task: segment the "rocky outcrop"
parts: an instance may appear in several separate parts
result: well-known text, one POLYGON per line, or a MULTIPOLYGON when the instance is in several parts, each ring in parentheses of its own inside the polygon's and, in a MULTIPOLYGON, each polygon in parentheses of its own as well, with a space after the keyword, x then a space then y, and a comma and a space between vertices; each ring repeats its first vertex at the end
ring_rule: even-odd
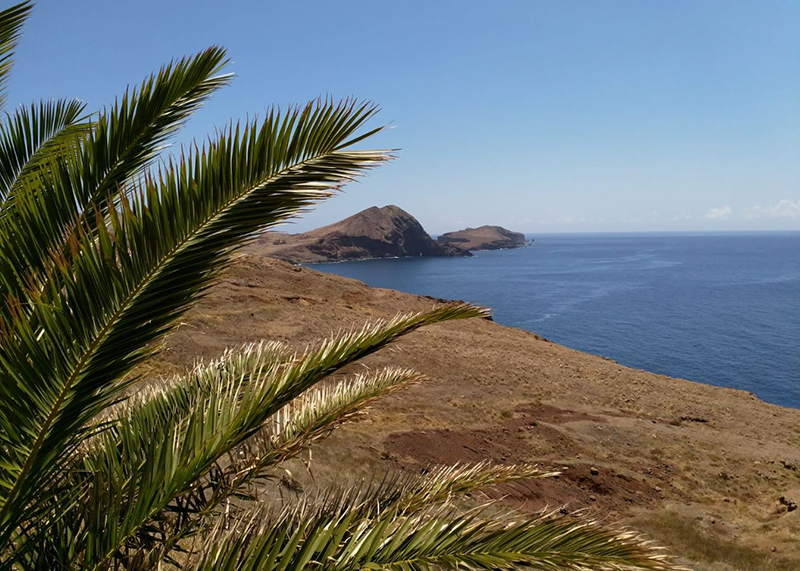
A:
POLYGON ((468 251, 455 245, 438 242, 431 237, 414 217, 397 206, 390 205, 381 208, 371 207, 336 223, 301 234, 267 233, 260 237, 251 248, 261 254, 295 263, 308 263, 380 258, 430 256, 471 256, 468 251))
POLYGON ((518 248, 526 246, 528 242, 522 233, 514 232, 498 226, 485 225, 478 228, 469 228, 458 231, 446 233, 438 237, 437 241, 443 245, 456 246, 468 250, 488 250, 518 248))

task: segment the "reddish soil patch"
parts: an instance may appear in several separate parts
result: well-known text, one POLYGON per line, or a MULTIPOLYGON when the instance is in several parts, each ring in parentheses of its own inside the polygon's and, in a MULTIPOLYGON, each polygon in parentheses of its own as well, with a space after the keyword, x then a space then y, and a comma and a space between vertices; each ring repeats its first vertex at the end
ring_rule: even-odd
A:
POLYGON ((515 417, 489 428, 464 431, 450 429, 410 431, 391 434, 384 441, 385 457, 401 470, 420 471, 434 465, 486 461, 508 464, 529 462, 534 457, 543 469, 563 472, 559 476, 500 487, 488 495, 495 498, 502 497, 508 502, 517 506, 538 510, 556 505, 570 511, 575 509, 592 508, 615 514, 628 514, 631 507, 652 505, 660 496, 658 490, 639 479, 611 468, 598 468, 587 463, 577 463, 567 459, 587 451, 556 425, 565 423, 585 421, 604 423, 604 419, 593 415, 540 404, 517 406, 515 417), (548 454, 541 455, 542 449, 548 449, 548 454))

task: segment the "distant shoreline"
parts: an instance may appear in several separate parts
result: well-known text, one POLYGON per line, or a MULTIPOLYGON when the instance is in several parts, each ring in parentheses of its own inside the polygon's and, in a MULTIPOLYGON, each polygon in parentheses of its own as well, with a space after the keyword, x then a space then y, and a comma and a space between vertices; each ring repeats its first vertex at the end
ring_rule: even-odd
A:
MULTIPOLYGON (((344 264, 354 262, 374 261, 385 260, 403 260, 423 258, 430 259, 435 259, 452 258, 449 256, 392 256, 390 257, 370 257, 351 259, 336 260, 309 262, 294 262, 287 260, 282 260, 297 266, 306 267, 319 265, 344 264)), ((531 247, 535 244, 525 244, 527 245, 511 248, 497 248, 469 250, 474 253, 517 250, 531 247)))
POLYGON ((600 235, 607 236, 612 235, 621 236, 662 235, 666 236, 671 235, 685 235, 690 236, 695 235, 699 236, 708 235, 742 235, 759 234, 766 235, 795 234, 800 233, 800 229, 792 229, 788 230, 765 230, 697 231, 598 231, 576 232, 524 232, 524 236, 583 236, 600 235))

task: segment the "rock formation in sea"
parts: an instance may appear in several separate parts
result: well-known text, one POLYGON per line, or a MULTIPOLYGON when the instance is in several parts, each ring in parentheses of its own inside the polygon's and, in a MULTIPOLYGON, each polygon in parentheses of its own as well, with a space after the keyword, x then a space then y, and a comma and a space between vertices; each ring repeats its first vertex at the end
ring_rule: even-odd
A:
POLYGON ((476 228, 467 228, 463 230, 445 233, 437 238, 438 242, 444 245, 456 246, 468 250, 488 250, 518 248, 526 246, 528 242, 522 233, 511 231, 499 226, 486 225, 476 228))

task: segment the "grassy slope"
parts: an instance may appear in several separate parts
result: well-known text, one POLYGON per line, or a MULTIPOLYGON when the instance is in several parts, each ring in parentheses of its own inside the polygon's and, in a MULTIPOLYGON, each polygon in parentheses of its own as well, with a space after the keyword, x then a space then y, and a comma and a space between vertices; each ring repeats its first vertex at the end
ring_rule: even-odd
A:
MULTIPOLYGON (((498 462, 533 461, 565 470, 560 478, 501 491, 506 500, 527 509, 564 504, 568 510, 589 508, 601 516, 628 521, 709 569, 800 569, 800 509, 789 513, 779 508, 778 497, 800 498, 800 411, 765 404, 746 392, 717 388, 630 369, 609 360, 573 351, 523 331, 478 320, 438 326, 413 334, 393 348, 371 358, 365 364, 413 366, 431 379, 379 404, 366 419, 343 428, 314 450, 313 473, 318 482, 343 476, 366 477, 389 470, 420 470, 430 463, 492 459, 498 462)), ((184 325, 170 336, 153 373, 182 369, 198 357, 213 357, 226 347, 264 338, 283 340, 299 348, 339 329, 360 325, 363 321, 431 307, 434 300, 368 287, 358 282, 248 254, 186 319, 184 325)))

